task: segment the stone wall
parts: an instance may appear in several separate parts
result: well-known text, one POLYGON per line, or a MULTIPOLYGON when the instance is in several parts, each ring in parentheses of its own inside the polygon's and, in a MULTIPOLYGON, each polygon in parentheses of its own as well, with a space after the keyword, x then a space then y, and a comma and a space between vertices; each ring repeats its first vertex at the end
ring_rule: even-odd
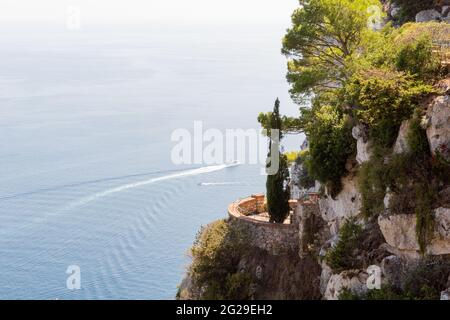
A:
POLYGON ((323 227, 323 222, 318 203, 318 195, 311 193, 308 200, 304 201, 299 201, 291 200, 290 204, 292 211, 290 222, 282 224, 265 221, 257 220, 252 214, 263 212, 265 208, 264 201, 264 195, 260 194, 254 195, 231 204, 228 209, 229 216, 248 232, 250 245, 254 246, 275 255, 291 252, 295 252, 302 256, 308 254, 317 237, 322 236, 318 229, 323 227))
POLYGON ((249 245, 254 246, 270 253, 270 254, 277 255, 289 252, 293 252, 298 250, 299 237, 298 236, 298 226, 289 223, 280 224, 257 220, 245 214, 247 212, 251 213, 262 212, 259 210, 263 209, 264 199, 264 195, 254 195, 229 205, 228 211, 230 218, 237 222, 240 226, 246 230, 249 236, 249 245))

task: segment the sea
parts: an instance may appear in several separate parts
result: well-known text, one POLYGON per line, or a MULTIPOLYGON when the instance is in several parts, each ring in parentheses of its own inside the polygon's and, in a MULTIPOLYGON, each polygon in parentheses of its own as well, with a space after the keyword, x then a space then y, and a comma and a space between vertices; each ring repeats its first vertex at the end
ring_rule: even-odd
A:
MULTIPOLYGON (((281 22, 184 24, 90 25, 74 30, 64 25, 26 24, 3 26, 0 31, 0 195, 0 299, 173 299, 190 261, 189 250, 199 229, 214 220, 227 218, 227 204, 253 193, 264 192, 266 177, 261 174, 261 165, 243 162, 203 163, 174 163, 172 134, 177 128, 193 132, 194 123, 200 121, 205 129, 217 129, 223 132, 228 129, 260 130, 257 118, 259 112, 270 111, 276 98, 280 98, 282 114, 298 115, 298 106, 292 102, 286 80, 286 58, 281 53, 281 39, 290 21, 286 20, 281 22)), ((301 142, 298 136, 286 138, 285 149, 295 149, 301 142)))

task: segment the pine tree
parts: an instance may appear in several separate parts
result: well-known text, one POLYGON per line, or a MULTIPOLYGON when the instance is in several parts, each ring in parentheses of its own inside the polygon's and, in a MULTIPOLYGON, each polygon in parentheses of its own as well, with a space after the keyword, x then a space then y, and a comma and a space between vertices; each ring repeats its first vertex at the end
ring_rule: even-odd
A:
MULTIPOLYGON (((278 139, 272 139, 274 138, 270 130, 269 137, 269 149, 268 158, 271 159, 271 149, 276 150, 279 158, 279 169, 275 174, 269 175, 267 177, 266 187, 267 207, 271 222, 279 223, 283 223, 289 212, 289 203, 290 193, 288 181, 289 177, 289 173, 287 163, 287 157, 280 152, 280 147, 279 142, 282 138, 281 127, 282 121, 279 112, 279 100, 277 99, 272 113, 268 113, 267 117, 270 122, 270 129, 278 129, 278 139)), ((269 168, 272 163, 267 162, 267 168, 269 168)))

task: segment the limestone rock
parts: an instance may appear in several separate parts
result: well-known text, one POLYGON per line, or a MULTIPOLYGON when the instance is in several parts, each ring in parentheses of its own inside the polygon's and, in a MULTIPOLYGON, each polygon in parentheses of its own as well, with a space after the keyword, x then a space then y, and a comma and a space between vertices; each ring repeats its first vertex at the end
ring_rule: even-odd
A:
POLYGON ((399 154, 408 152, 409 150, 407 139, 411 122, 410 120, 406 120, 404 121, 403 121, 399 130, 399 133, 393 149, 393 153, 395 154, 399 154))
POLYGON ((379 216, 378 221, 380 228, 387 243, 391 246, 401 250, 413 251, 417 251, 420 249, 416 237, 415 227, 416 225, 416 219, 415 215, 400 214, 400 215, 383 216, 379 216))
POLYGON ((363 127, 359 125, 352 128, 352 134, 353 138, 357 140, 357 150, 356 161, 360 164, 369 160, 371 156, 371 152, 367 138, 365 133, 363 127))
POLYGON ((357 187, 356 176, 347 176, 342 179, 343 189, 333 200, 330 196, 326 197, 322 197, 319 201, 320 210, 322 217, 325 221, 330 222, 334 220, 341 220, 347 218, 356 216, 359 214, 361 205, 361 196, 359 192, 357 187))
POLYGON ((450 12, 450 6, 446 5, 447 6, 443 6, 442 9, 442 17, 448 17, 450 12))
MULTIPOLYGON (((412 256, 419 251, 419 246, 416 234, 416 215, 401 214, 399 215, 381 216, 377 219, 382 233, 388 245, 397 251, 393 253, 411 253, 412 256)), ((439 208, 434 211, 435 229, 434 237, 426 248, 427 254, 432 255, 443 255, 450 254, 450 208, 439 208)))
POLYGON ((332 275, 332 269, 323 261, 321 265, 322 271, 321 270, 320 281, 320 289, 321 295, 324 295, 326 291, 328 283, 332 275))
POLYGON ((331 276, 328 282, 324 295, 324 299, 329 300, 338 300, 340 295, 345 288, 359 295, 364 294, 367 290, 367 281, 368 275, 365 271, 359 270, 346 270, 339 274, 335 274, 331 276))
POLYGON ((390 201, 392 198, 393 194, 390 190, 389 187, 386 191, 386 194, 383 200, 384 206, 387 211, 389 208, 390 201))
POLYGON ((450 208, 439 208, 435 210, 435 214, 436 234, 435 239, 433 239, 431 246, 431 252, 434 254, 442 254, 442 255, 450 253, 450 208))
POLYGON ((448 160, 450 160, 450 96, 446 95, 435 98, 427 112, 428 126, 427 131, 427 135, 430 145, 432 153, 435 154, 438 152, 448 160))
POLYGON ((400 12, 401 8, 395 5, 392 5, 390 9, 390 13, 391 17, 396 18, 400 12))
POLYGON ((417 13, 415 18, 416 22, 424 22, 440 20, 441 19, 441 15, 437 10, 433 9, 428 9, 430 10, 424 10, 417 13))

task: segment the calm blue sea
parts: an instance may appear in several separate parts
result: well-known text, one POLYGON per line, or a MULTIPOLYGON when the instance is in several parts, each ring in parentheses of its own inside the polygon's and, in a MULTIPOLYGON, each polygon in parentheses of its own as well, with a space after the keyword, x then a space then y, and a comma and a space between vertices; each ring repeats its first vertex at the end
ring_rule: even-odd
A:
POLYGON ((239 166, 184 172, 203 165, 174 165, 170 159, 172 131, 180 127, 193 131, 193 121, 202 120, 206 128, 259 128, 256 119, 259 112, 272 109, 274 98, 280 97, 283 112, 296 115, 297 107, 290 100, 285 79, 286 61, 280 53, 281 39, 289 21, 257 25, 157 25, 126 27, 86 27, 72 32, 61 26, 2 26, 0 33, 0 183, 0 299, 173 299, 189 260, 187 253, 200 226, 226 216, 227 205, 237 198, 264 190, 265 177, 261 176, 259 166, 243 164, 239 166), (66 286, 68 265, 78 265, 81 271, 81 290, 69 290, 66 286))

